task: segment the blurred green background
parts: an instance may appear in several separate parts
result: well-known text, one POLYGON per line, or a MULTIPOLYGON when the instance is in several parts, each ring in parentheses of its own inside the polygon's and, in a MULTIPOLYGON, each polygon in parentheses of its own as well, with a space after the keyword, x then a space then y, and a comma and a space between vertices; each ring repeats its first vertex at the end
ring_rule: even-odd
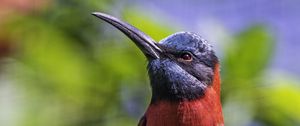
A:
MULTIPOLYGON (((175 32, 185 29, 179 25, 173 24, 164 16, 154 14, 147 10, 130 6, 131 3, 119 4, 127 1, 105 0, 45 0, 41 1, 35 0, 0 0, 0 126, 129 126, 136 125, 148 104, 151 96, 149 83, 146 70, 147 61, 133 43, 120 32, 113 27, 93 17, 90 13, 94 11, 107 12, 132 24, 151 36, 157 41, 175 32)), ((223 46, 219 47, 218 53, 221 58, 222 86, 222 99, 225 125, 230 126, 295 126, 300 125, 300 82, 296 75, 280 72, 269 68, 271 60, 276 50, 276 37, 265 24, 252 24, 237 33, 229 35, 224 39, 219 41, 223 46)))

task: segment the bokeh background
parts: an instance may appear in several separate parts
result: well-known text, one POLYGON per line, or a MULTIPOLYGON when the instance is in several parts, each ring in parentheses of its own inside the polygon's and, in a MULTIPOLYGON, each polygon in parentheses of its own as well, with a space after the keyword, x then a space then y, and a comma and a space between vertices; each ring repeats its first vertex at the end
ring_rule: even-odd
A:
POLYGON ((233 0, 192 0, 188 1, 180 0, 154 0, 150 1, 144 0, 0 0, 0 126, 131 126, 137 124, 139 117, 143 114, 151 96, 146 69, 147 62, 141 53, 129 39, 113 27, 92 16, 91 12, 98 11, 105 12, 120 18, 132 24, 151 36, 157 41, 177 31, 188 31, 197 32, 212 43, 221 61, 222 85, 222 99, 225 125, 230 126, 300 126, 300 56, 299 52, 300 46, 300 14, 300 2, 296 0, 253 0, 249 1, 233 0))

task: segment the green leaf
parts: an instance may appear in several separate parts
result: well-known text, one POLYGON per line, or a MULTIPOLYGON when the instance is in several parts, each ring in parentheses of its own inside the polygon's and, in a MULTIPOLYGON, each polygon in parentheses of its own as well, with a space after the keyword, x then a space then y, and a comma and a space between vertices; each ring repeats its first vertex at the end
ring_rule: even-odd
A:
POLYGON ((247 29, 236 36, 231 44, 225 53, 224 59, 222 63, 223 67, 222 68, 223 88, 225 89, 223 91, 225 98, 227 93, 237 90, 251 92, 251 89, 260 84, 258 80, 263 73, 267 66, 271 58, 274 47, 274 42, 272 37, 264 26, 260 25, 256 25, 247 29))
POLYGON ((222 70, 222 96, 224 105, 224 110, 230 109, 226 111, 240 111, 228 105, 235 102, 238 107, 235 108, 245 108, 244 114, 248 114, 247 119, 243 116, 243 113, 236 112, 235 118, 230 117, 231 113, 225 111, 224 115, 225 119, 230 125, 237 124, 248 124, 253 120, 255 113, 253 113, 258 105, 256 102, 258 96, 257 93, 257 88, 261 83, 260 77, 264 72, 270 60, 272 53, 274 45, 273 39, 264 26, 256 25, 251 27, 240 33, 233 38, 234 41, 228 47, 225 53, 221 68, 222 70))
MULTIPOLYGON (((299 80, 295 79, 294 79, 288 75, 289 76, 284 75, 280 75, 280 76, 271 78, 271 83, 273 85, 269 85, 265 87, 259 89, 258 91, 261 95, 261 102, 259 102, 260 106, 259 112, 264 112, 257 115, 262 119, 266 120, 270 125, 278 126, 290 124, 288 125, 299 125, 300 123, 300 93, 299 80)), ((266 81, 270 81, 270 80, 266 80, 266 81)))
POLYGON ((269 33, 266 29, 266 28, 261 25, 256 25, 242 32, 235 37, 234 41, 231 46, 227 49, 226 55, 225 55, 223 64, 224 72, 225 72, 224 77, 232 77, 231 79, 239 80, 246 79, 250 79, 255 77, 261 74, 265 69, 271 58, 274 46, 274 42, 273 39, 269 33))

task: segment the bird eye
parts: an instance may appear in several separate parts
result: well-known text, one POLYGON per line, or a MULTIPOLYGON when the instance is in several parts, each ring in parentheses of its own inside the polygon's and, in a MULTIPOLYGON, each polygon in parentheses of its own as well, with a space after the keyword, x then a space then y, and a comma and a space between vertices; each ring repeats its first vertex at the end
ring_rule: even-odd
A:
POLYGON ((184 60, 187 61, 191 61, 192 59, 192 55, 190 53, 184 52, 186 53, 182 53, 180 57, 184 60))

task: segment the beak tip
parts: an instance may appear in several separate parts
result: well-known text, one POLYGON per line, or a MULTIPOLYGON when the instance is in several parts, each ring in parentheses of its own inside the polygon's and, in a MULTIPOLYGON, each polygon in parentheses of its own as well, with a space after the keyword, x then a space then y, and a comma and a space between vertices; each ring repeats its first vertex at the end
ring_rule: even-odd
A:
POLYGON ((107 15, 103 13, 99 12, 92 12, 91 14, 99 18, 102 17, 107 17, 107 15))
POLYGON ((111 18, 114 18, 112 17, 111 16, 104 13, 98 12, 92 12, 91 15, 93 15, 97 17, 98 18, 102 19, 103 20, 107 20, 111 18))
POLYGON ((99 16, 99 12, 92 12, 91 15, 97 16, 98 14, 99 16))

